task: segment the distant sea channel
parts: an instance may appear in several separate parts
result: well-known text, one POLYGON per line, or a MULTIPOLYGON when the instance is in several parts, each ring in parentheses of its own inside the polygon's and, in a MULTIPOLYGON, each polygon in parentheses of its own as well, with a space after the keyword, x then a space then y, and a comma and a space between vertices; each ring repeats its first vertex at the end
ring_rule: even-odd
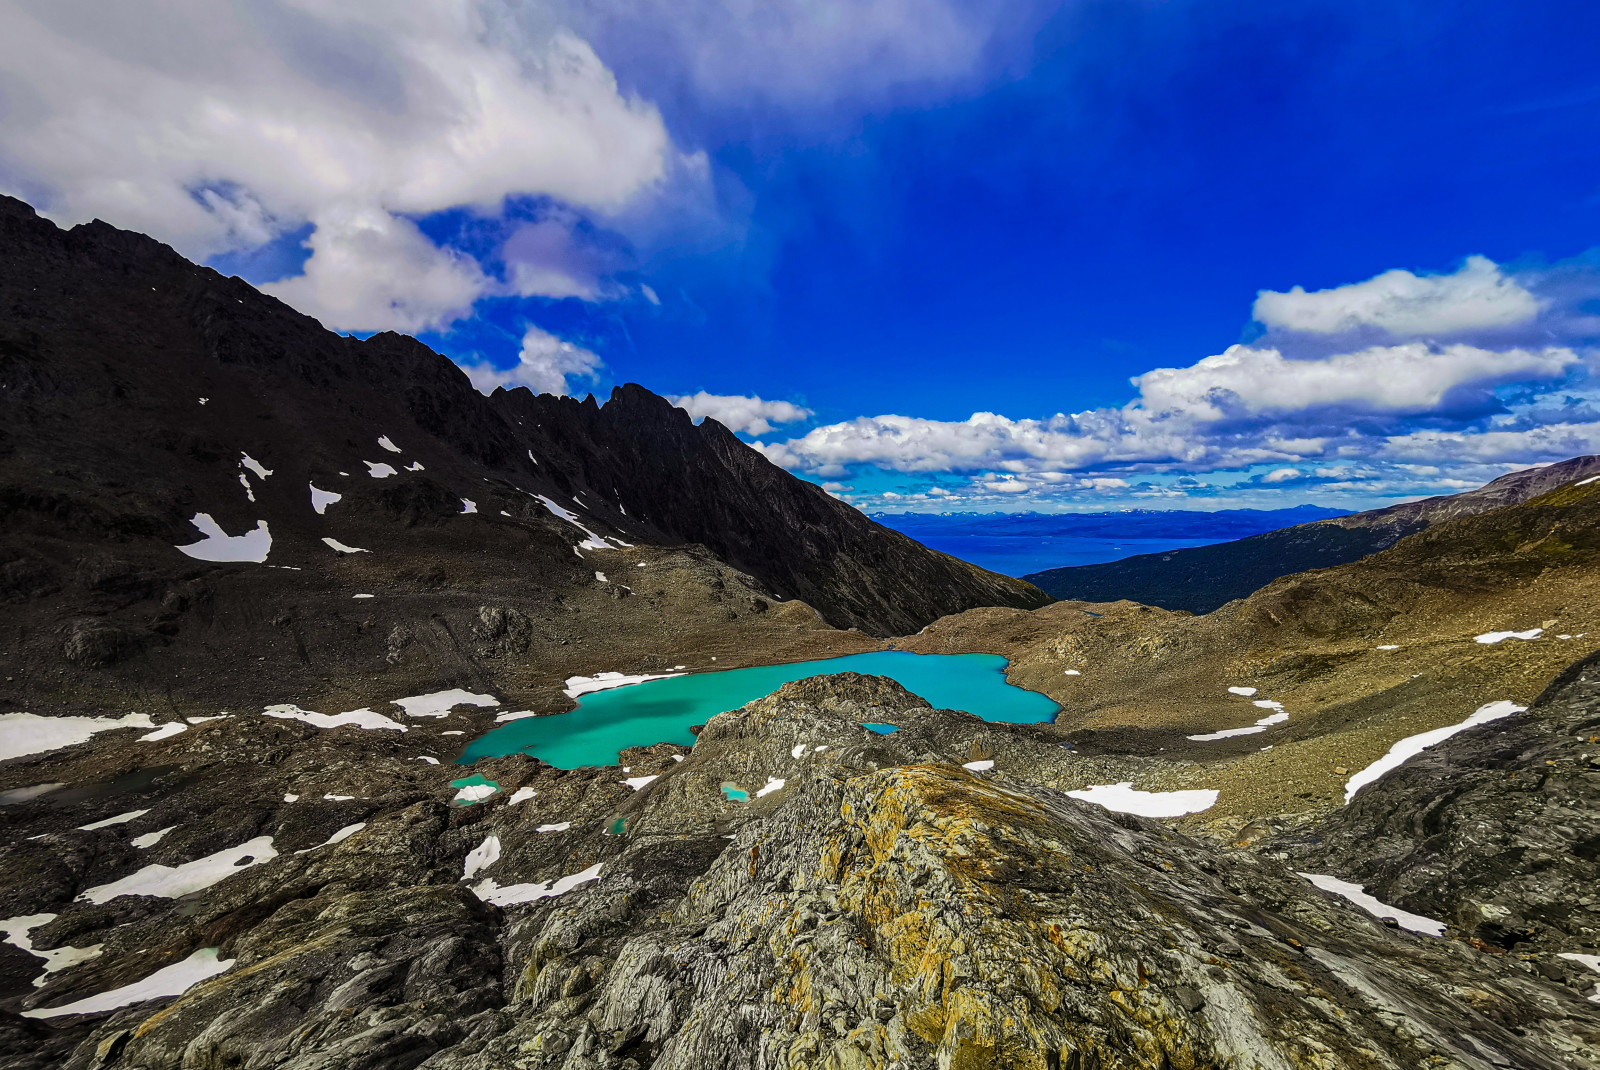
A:
POLYGON ((873 514, 873 519, 930 547, 995 572, 1019 577, 1048 569, 1104 563, 1128 557, 1223 542, 1343 514, 1345 511, 1309 505, 1284 510, 1141 511, 1083 514, 873 514))

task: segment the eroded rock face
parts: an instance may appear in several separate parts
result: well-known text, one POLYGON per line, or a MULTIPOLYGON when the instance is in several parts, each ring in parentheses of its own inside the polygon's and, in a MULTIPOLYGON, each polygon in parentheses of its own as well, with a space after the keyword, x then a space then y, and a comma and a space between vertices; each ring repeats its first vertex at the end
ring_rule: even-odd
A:
POLYGON ((473 806, 449 801, 462 771, 406 758, 414 743, 286 722, 211 722, 171 738, 168 754, 189 764, 142 790, 143 823, 179 826, 152 849, 129 845, 141 823, 31 835, 52 813, 37 801, 8 808, 16 841, 1 858, 9 914, 58 913, 33 933, 36 948, 103 946, 99 956, 30 985, 23 963, 8 1008, 56 1007, 136 981, 205 947, 233 965, 178 996, 41 1022, 0 1018, 0 1059, 23 1065, 159 1070, 357 1067, 363 1070, 609 1070, 796 1067, 1147 1068, 1600 1067, 1597 1005, 1520 958, 1393 930, 1259 854, 1219 851, 1150 820, 1113 814, 1063 792, 1109 779, 1111 758, 1074 754, 1054 726, 1000 725, 932 706, 886 678, 844 675, 803 680, 708 722, 692 750, 668 744, 630 749, 626 769, 556 770, 520 755, 483 761, 474 770, 500 789, 473 806), (263 835, 276 851, 179 900, 139 894, 86 903, 79 895, 157 859, 171 865, 263 835), (885 736, 862 723, 898 726, 885 736))
POLYGON ((1594 824, 1600 809, 1600 657, 1590 657, 1569 669, 1525 712, 1462 733, 1424 752, 1357 792, 1349 804, 1317 826, 1271 846, 1274 854, 1361 883, 1383 900, 1449 922, 1496 950, 1541 954, 1552 968, 1570 974, 1584 987, 1592 987, 1595 975, 1554 962, 1550 952, 1596 952, 1600 947, 1600 831, 1594 824))

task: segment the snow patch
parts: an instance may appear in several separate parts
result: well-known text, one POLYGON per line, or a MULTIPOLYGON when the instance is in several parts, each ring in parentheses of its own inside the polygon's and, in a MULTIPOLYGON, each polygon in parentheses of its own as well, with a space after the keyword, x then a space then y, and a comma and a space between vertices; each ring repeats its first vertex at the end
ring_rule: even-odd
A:
POLYGON ((464 860, 464 870, 462 880, 470 879, 479 872, 491 866, 501 858, 501 842, 497 835, 489 834, 479 846, 468 853, 464 860))
POLYGON ((535 495, 536 498, 544 504, 548 511, 576 527, 585 534, 586 538, 578 544, 581 548, 602 550, 617 548, 605 539, 593 532, 583 524, 575 513, 559 505, 545 495, 535 495))
POLYGON ((307 854, 324 847, 338 843, 352 836, 366 827, 367 822, 360 822, 343 827, 335 832, 323 843, 311 848, 295 851, 296 855, 307 854))
POLYGON ((476 694, 458 688, 393 700, 394 704, 400 706, 407 716, 414 718, 434 717, 443 719, 456 705, 470 705, 478 707, 499 706, 501 701, 488 694, 476 694))
POLYGON ((157 864, 148 865, 120 880, 88 889, 76 897, 99 905, 123 895, 147 895, 175 899, 210 887, 232 874, 250 866, 266 863, 277 856, 271 836, 259 836, 241 844, 174 867, 157 864))
POLYGON ((362 461, 367 465, 369 477, 381 479, 390 477, 397 474, 397 470, 392 466, 386 463, 378 462, 362 461))
POLYGON ((536 832, 541 834, 567 831, 571 826, 571 821, 557 823, 543 824, 537 827, 536 832))
POLYGON ((406 731, 407 727, 382 714, 364 708, 335 715, 328 715, 304 710, 292 704, 279 704, 266 707, 264 715, 269 717, 298 720, 318 728, 329 729, 350 725, 367 730, 385 730, 406 731))
POLYGON ((564 693, 567 697, 575 699, 584 694, 661 679, 684 675, 680 672, 657 674, 626 674, 618 672, 601 672, 592 677, 575 676, 567 679, 564 693))
POLYGON ((129 822, 149 812, 149 809, 141 809, 127 812, 108 818, 78 827, 82 831, 91 831, 129 822))
POLYGON ((1475 636, 1475 642, 1484 645, 1490 645, 1497 644, 1507 639, 1515 639, 1527 641, 1537 639, 1542 633, 1544 628, 1535 628, 1522 631, 1497 631, 1485 633, 1475 636))
POLYGON ((1230 694, 1246 697, 1252 697, 1258 693, 1258 689, 1253 687, 1237 686, 1231 686, 1227 689, 1230 694))
POLYGON ((330 537, 324 537, 322 540, 326 545, 338 552, 343 554, 370 553, 371 551, 366 549, 350 546, 330 537))
POLYGON ((1064 675, 1071 676, 1080 676, 1082 675, 1081 671, 1074 669, 1064 670, 1064 675))
POLYGON ((538 716, 537 711, 527 710, 521 710, 517 711, 507 711, 496 714, 496 723, 504 723, 529 717, 538 716))
POLYGON ((1350 883, 1328 875, 1301 872, 1297 875, 1306 879, 1319 888, 1342 897, 1376 917, 1393 919, 1401 927, 1413 932, 1436 937, 1442 936, 1446 927, 1444 923, 1387 905, 1364 891, 1364 885, 1350 883))
POLYGON ((155 999, 177 996, 203 981, 227 971, 236 960, 218 960, 218 948, 201 948, 181 961, 158 970, 137 982, 71 1003, 56 1007, 21 1011, 23 1017, 45 1018, 74 1014, 98 1013, 155 999))
POLYGON ((461 499, 463 514, 473 514, 478 512, 477 504, 472 500, 464 498, 461 499))
POLYGON ((146 849, 153 846, 178 826, 174 825, 133 838, 130 842, 135 848, 146 849))
POLYGON ((152 732, 139 737, 140 741, 157 741, 172 737, 187 730, 189 726, 181 721, 174 721, 162 725, 152 732))
POLYGON ((1482 706, 1462 722, 1404 738, 1393 744, 1386 755, 1354 775, 1346 782, 1345 801, 1347 804, 1359 790, 1428 748, 1438 744, 1463 731, 1525 710, 1525 707, 1506 700, 1500 700, 1482 706))
POLYGON ((513 885, 502 887, 492 878, 488 878, 471 889, 480 899, 498 906, 503 906, 531 902, 544 898, 560 896, 584 883, 597 879, 602 869, 602 864, 597 864, 578 873, 563 877, 553 882, 542 882, 513 885))
POLYGON ((358 593, 351 596, 355 600, 363 600, 376 598, 374 594, 368 593, 358 593))
POLYGON ((313 509, 319 515, 324 515, 326 508, 342 499, 343 495, 337 492, 323 490, 312 484, 308 484, 313 509))
POLYGON ((240 463, 243 467, 248 469, 254 473, 260 478, 264 479, 273 475, 273 470, 267 469, 247 453, 241 452, 242 459, 240 463))
POLYGON ((786 780, 782 778, 768 777, 766 784, 760 789, 756 790, 755 796, 759 798, 781 790, 786 786, 786 780))
POLYGON ((66 716, 48 717, 24 712, 0 714, 0 760, 47 752, 86 742, 96 733, 121 728, 138 728, 151 729, 156 727, 147 714, 131 713, 118 718, 66 716))
POLYGON ((1069 796, 1099 805, 1109 810, 1153 818, 1176 817, 1204 811, 1214 805, 1219 793, 1214 789, 1200 789, 1163 792, 1146 792, 1132 789, 1132 782, 1122 782, 1112 785, 1092 785, 1083 790, 1066 792, 1069 796))
POLYGON ((1395 644, 1386 644, 1384 645, 1380 645, 1376 647, 1377 650, 1386 651, 1396 650, 1399 649, 1399 645, 1395 644))
POLYGON ((0 931, 5 942, 44 960, 43 971, 33 982, 34 987, 42 987, 50 974, 99 956, 104 945, 98 943, 83 948, 65 947, 50 949, 33 948, 29 932, 52 921, 59 915, 50 912, 0 920, 0 931))
POLYGON ((1576 483, 1575 486, 1583 486, 1594 482, 1600 479, 1600 475, 1589 477, 1576 483))
POLYGON ((377 439, 378 444, 384 449, 390 452, 397 453, 403 453, 402 449, 392 442, 392 441, 387 435, 381 436, 377 439))
POLYGON ((259 519, 255 529, 238 536, 229 536, 207 513, 196 513, 190 522, 205 536, 200 542, 174 546, 181 552, 195 559, 212 562, 245 562, 262 563, 266 561, 272 542, 267 522, 259 519))
POLYGON ((523 802, 535 797, 537 793, 534 788, 525 786, 517 789, 508 799, 508 804, 515 804, 523 802))
POLYGON ((604 572, 600 571, 596 571, 594 574, 597 581, 603 583, 609 582, 604 572))
POLYGON ((804 742, 793 747, 790 752, 792 758, 797 759, 803 756, 807 746, 804 742))
POLYGON ((974 772, 978 772, 989 771, 993 769, 995 762, 991 759, 963 763, 962 768, 974 772))
POLYGON ((635 777, 623 779, 620 783, 625 784, 637 792, 658 778, 659 774, 635 777))
POLYGON ((465 805, 476 803, 489 798, 499 790, 494 784, 471 784, 460 787, 453 801, 465 805))

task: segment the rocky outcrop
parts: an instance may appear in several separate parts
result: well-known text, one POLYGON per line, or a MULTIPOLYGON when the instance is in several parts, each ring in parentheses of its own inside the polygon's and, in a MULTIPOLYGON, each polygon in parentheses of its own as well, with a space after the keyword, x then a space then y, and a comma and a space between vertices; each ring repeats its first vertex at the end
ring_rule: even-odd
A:
POLYGON ((1476 490, 1322 520, 1218 544, 1139 555, 1108 563, 1046 570, 1023 577, 1056 598, 1106 603, 1125 599, 1149 605, 1204 614, 1251 593, 1284 576, 1346 564, 1393 546, 1402 538, 1448 520, 1472 516, 1528 501, 1566 484, 1600 472, 1600 456, 1586 456, 1502 476, 1476 490))
MULTIPOLYGON (((149 824, 216 811, 172 857, 270 833, 277 852, 180 901, 126 895, 98 904, 71 901, 85 888, 128 875, 142 861, 110 827, 27 840, 51 814, 39 801, 20 803, 11 816, 20 851, 1 859, 15 911, 60 913, 34 932, 37 947, 103 945, 100 957, 62 971, 10 1007, 58 1007, 209 947, 231 967, 176 998, 0 1029, 15 1058, 70 1043, 73 1070, 287 1067, 448 1070, 831 1067, 985 1068, 1440 1067, 1549 1069, 1600 1066, 1600 1014, 1578 994, 1516 958, 1392 929, 1259 854, 1219 852, 1154 821, 1112 813, 1063 793, 1111 771, 1066 749, 1050 726, 1004 726, 932 707, 887 679, 848 676, 807 679, 707 723, 692 751, 664 744, 627 753, 632 783, 607 770, 555 770, 520 756, 483 761, 475 770, 500 789, 483 803, 445 803, 454 772, 403 760, 410 744, 388 739, 380 757, 351 761, 368 742, 348 729, 318 733, 297 724, 193 728, 183 777, 139 790, 149 824), (14 876, 43 856, 64 861, 17 900, 14 876), (317 798, 315 788, 338 781, 349 796, 317 798), (276 750, 277 762, 241 761, 276 750)), ((74 823, 94 807, 88 799, 71 804, 74 823)))
POLYGON ((1600 657, 1591 657, 1569 668, 1528 710, 1462 733, 1409 760, 1361 790, 1329 819, 1272 845, 1269 851, 1298 865, 1364 884, 1379 899, 1450 923, 1487 948, 1537 959, 1543 969, 1589 991, 1600 978, 1558 953, 1600 954, 1600 838, 1593 821, 1600 808, 1600 657))

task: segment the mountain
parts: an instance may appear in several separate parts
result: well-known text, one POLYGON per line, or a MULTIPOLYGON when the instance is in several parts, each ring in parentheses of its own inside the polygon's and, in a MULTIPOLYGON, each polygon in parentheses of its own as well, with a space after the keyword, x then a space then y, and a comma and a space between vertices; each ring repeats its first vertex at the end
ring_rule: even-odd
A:
POLYGON ((1227 602, 1245 596, 1282 576, 1347 563, 1394 545, 1401 538, 1453 517, 1473 515, 1527 500, 1563 484, 1600 472, 1600 457, 1584 456, 1547 466, 1507 474, 1475 490, 1302 524, 1225 543, 1135 556, 1109 563, 1049 569, 1023 577, 1057 599, 1109 602, 1124 599, 1164 608, 1207 614, 1227 602))
MULTIPOLYGON (((264 687, 309 686, 335 673, 370 677, 370 659, 315 633, 332 617, 351 615, 351 594, 374 593, 392 616, 384 631, 414 655, 435 644, 435 670, 482 676, 482 658, 460 652, 467 620, 491 594, 542 604, 558 620, 591 595, 641 596, 664 618, 720 624, 784 607, 783 636, 811 619, 879 636, 914 631, 947 612, 984 604, 1038 606, 1049 599, 1030 586, 926 549, 774 466, 713 420, 696 426, 684 412, 635 384, 617 388, 605 404, 514 390, 481 396, 456 366, 415 340, 386 332, 364 340, 337 335, 243 282, 191 264, 162 244, 97 222, 62 231, 18 200, 0 198, 0 560, 0 589, 23 633, 8 654, 35 666, 10 682, 50 680, 62 665, 125 663, 136 690, 197 676, 183 651, 259 663, 264 687), (636 566, 667 550, 694 567, 659 575, 694 579, 693 608, 667 606, 674 584, 636 566), (208 529, 213 547, 234 552, 271 545, 263 561, 205 563, 175 548, 199 543, 208 529)), ((388 673, 394 660, 376 635, 377 666, 388 673)))

